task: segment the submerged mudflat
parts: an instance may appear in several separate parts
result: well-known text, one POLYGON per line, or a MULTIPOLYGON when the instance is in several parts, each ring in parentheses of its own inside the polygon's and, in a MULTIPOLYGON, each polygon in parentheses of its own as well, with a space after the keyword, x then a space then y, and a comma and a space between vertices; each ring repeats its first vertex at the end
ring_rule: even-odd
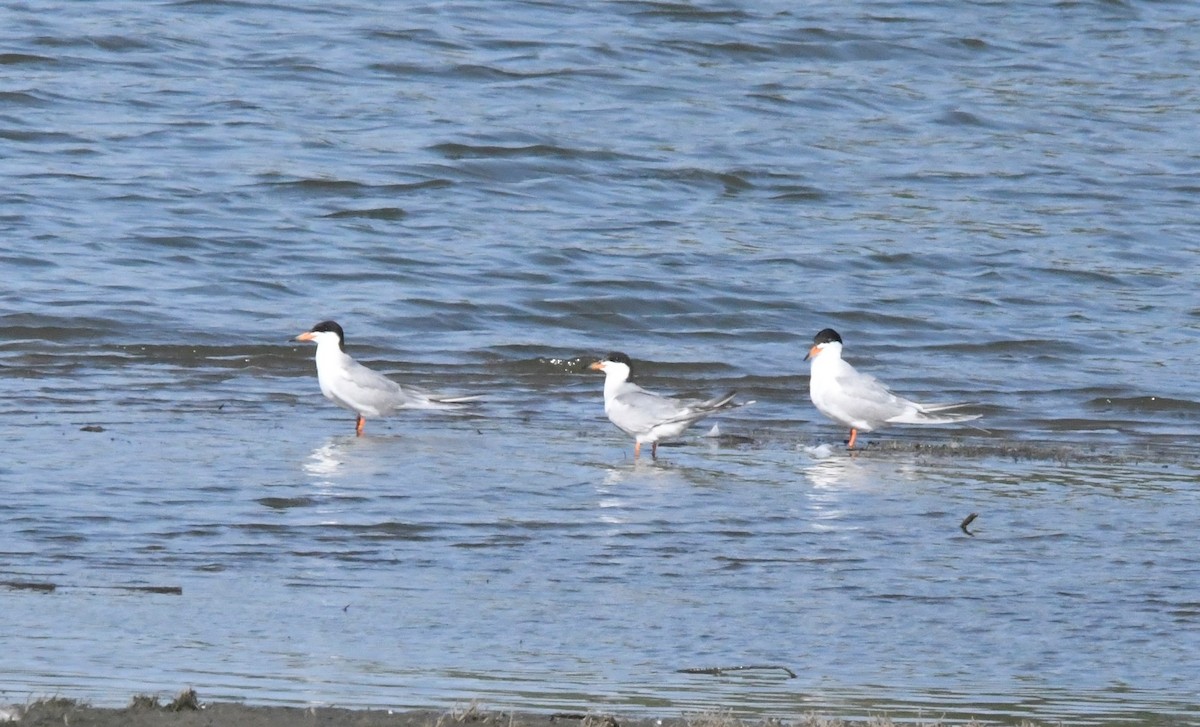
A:
MULTIPOLYGON (((810 714, 791 720, 769 719, 742 720, 723 710, 664 717, 633 718, 601 712, 565 712, 549 713, 490 711, 471 706, 447 712, 424 710, 359 710, 328 707, 279 707, 226 703, 202 704, 196 701, 163 705, 143 705, 124 708, 98 708, 64 699, 53 699, 32 704, 19 714, 19 723, 24 727, 58 727, 63 724, 78 727, 292 727, 310 725, 316 727, 620 727, 830 727, 846 727, 846 720, 810 714)), ((976 726, 981 724, 973 720, 957 723, 933 719, 919 722, 924 727, 951 727, 955 724, 976 726)), ((885 716, 873 715, 869 718, 872 727, 892 727, 892 721, 885 716)), ((1023 727, 1036 727, 1032 722, 1024 722, 1023 727)))

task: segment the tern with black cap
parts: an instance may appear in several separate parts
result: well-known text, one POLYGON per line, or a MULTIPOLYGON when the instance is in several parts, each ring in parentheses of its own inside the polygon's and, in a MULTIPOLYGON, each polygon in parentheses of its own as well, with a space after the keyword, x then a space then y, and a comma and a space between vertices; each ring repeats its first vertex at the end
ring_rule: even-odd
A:
POLYGON ((834 329, 826 328, 817 333, 806 359, 811 361, 810 386, 810 398, 817 409, 826 416, 851 428, 847 448, 853 449, 859 431, 869 432, 891 423, 931 425, 957 423, 977 419, 982 415, 961 413, 954 411, 972 405, 963 403, 949 404, 921 404, 897 395, 873 376, 858 371, 841 357, 843 345, 842 338, 834 329))
POLYGON ((445 396, 428 393, 412 387, 403 386, 357 362, 345 352, 345 337, 342 327, 334 321, 322 321, 308 331, 297 336, 294 340, 315 342, 317 346, 315 357, 319 384, 323 395, 339 406, 356 413, 356 435, 362 436, 366 418, 385 416, 402 409, 454 409, 466 402, 477 400, 480 396, 445 396))
POLYGON ((604 387, 605 412, 612 423, 635 439, 635 460, 639 455, 642 444, 650 443, 652 458, 656 458, 658 442, 677 437, 696 422, 721 410, 751 404, 755 402, 737 403, 733 401, 736 392, 730 392, 722 396, 704 401, 687 401, 666 397, 647 391, 629 380, 632 370, 632 362, 625 353, 613 352, 590 365, 589 369, 603 372, 606 377, 604 387))

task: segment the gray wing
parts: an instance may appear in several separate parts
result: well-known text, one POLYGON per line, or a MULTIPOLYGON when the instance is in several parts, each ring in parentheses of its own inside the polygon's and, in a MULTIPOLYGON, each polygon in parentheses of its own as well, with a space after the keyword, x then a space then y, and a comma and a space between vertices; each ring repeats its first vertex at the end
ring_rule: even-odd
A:
POLYGON ((837 381, 843 390, 859 399, 878 405, 891 406, 901 406, 912 403, 896 394, 874 376, 860 372, 856 370, 838 376, 837 381))
POLYGON ((481 398, 477 396, 438 396, 414 387, 403 386, 381 374, 357 362, 352 360, 344 372, 343 384, 348 395, 353 392, 356 401, 367 403, 382 413, 403 409, 448 409, 459 408, 461 403, 481 398))
POLYGON ((338 390, 343 391, 347 400, 365 403, 381 411, 391 410, 400 406, 406 396, 399 384, 355 361, 351 360, 338 374, 339 382, 338 390))
POLYGON ((919 405, 894 393, 885 385, 873 376, 852 370, 838 376, 836 380, 845 399, 841 404, 842 408, 854 418, 875 422, 883 422, 919 405))
POLYGON ((627 384, 625 388, 614 397, 610 405, 610 418, 621 428, 630 432, 646 432, 658 425, 698 420, 721 408, 727 407, 735 394, 731 392, 727 395, 702 402, 680 400, 655 394, 633 384, 627 384))
POLYGON ((854 418, 876 423, 886 422, 920 424, 954 423, 979 418, 978 414, 941 413, 971 405, 962 403, 950 404, 922 404, 896 394, 874 377, 856 371, 837 377, 847 398, 843 404, 846 410, 854 414, 854 418))
POLYGON ((648 429, 662 422, 671 420, 683 413, 688 408, 678 401, 652 393, 631 385, 629 389, 618 394, 613 400, 614 408, 618 407, 623 414, 624 420, 634 425, 639 429, 648 429))

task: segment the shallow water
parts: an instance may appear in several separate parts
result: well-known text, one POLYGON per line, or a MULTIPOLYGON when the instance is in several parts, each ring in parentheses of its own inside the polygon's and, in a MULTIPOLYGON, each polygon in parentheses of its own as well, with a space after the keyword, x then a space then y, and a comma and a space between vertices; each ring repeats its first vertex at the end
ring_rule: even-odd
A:
POLYGON ((0 164, 9 183, 0 195, 0 415, 9 453, 0 463, 0 598, 5 614, 0 702, 56 693, 120 705, 132 694, 194 686, 203 698, 346 706, 447 707, 473 697, 490 706, 677 712, 717 707, 786 718, 809 711, 1088 722, 1192 722, 1200 711, 1200 555, 1190 534, 1197 510, 1200 325, 1197 291, 1196 8, 1180 3, 740 3, 444 4, 95 3, 10 5, 1 23, 0 164), (885 429, 853 458, 837 448, 846 433, 811 409, 803 354, 818 328, 840 330, 848 359, 917 399, 978 401, 982 428, 885 429), (341 321, 354 356, 413 385, 489 396, 472 413, 373 420, 356 440, 351 417, 319 397, 309 348, 289 340, 324 317, 341 321), (648 389, 697 395, 735 388, 758 403, 695 429, 657 461, 631 462, 631 443, 605 421, 591 359, 614 348, 631 354, 648 389), (708 675, 679 670, 739 665, 785 666, 708 675))

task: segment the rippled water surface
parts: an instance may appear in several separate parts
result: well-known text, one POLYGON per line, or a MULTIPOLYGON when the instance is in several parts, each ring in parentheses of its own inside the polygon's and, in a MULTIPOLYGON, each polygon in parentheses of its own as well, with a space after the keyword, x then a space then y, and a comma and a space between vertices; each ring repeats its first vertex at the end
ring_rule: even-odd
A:
POLYGON ((0 11, 0 270, 0 422, 5 438, 0 509, 0 702, 61 693, 106 705, 193 685, 204 698, 270 703, 442 708, 476 698, 488 706, 673 714, 717 708, 788 719, 805 713, 1164 724, 1200 720, 1200 513, 1198 221, 1200 7, 1179 2, 780 2, 408 3, 116 2, 10 3, 0 11), (811 408, 804 355, 815 331, 830 325, 843 333, 848 359, 917 399, 977 401, 981 428, 898 428, 872 433, 855 457, 840 449, 846 432, 811 408), (351 354, 403 382, 488 397, 471 412, 376 419, 355 439, 352 417, 319 396, 310 349, 290 339, 326 317, 342 322, 351 354), (630 353, 647 388, 696 396, 733 388, 758 403, 697 427, 656 461, 632 461, 632 443, 603 418, 600 381, 585 365, 611 349, 630 353), (712 675, 681 670, 767 666, 712 675))

